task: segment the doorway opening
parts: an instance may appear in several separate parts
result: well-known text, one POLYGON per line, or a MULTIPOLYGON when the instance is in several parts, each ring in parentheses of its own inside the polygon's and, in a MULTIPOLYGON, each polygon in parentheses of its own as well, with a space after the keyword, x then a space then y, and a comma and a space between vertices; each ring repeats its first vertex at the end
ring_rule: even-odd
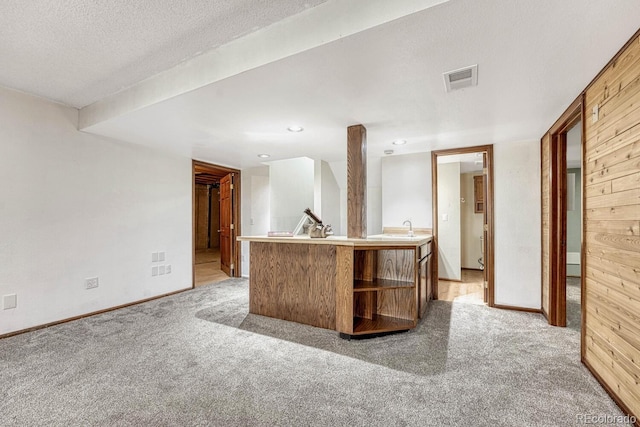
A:
POLYGON ((237 277, 241 274, 238 261, 240 255, 240 247, 236 242, 236 237, 239 232, 239 190, 240 172, 237 170, 193 160, 193 287, 220 282, 230 277, 237 277))
POLYGON ((566 289, 565 293, 566 303, 566 326, 576 330, 581 330, 581 282, 582 278, 581 265, 582 225, 582 184, 582 122, 578 121, 566 133, 566 178, 567 182, 565 196, 567 200, 566 206, 566 289))
POLYGON ((582 168, 584 129, 583 99, 580 95, 556 122, 542 140, 542 184, 542 310, 551 325, 564 327, 568 325, 567 308, 571 309, 569 322, 569 326, 581 329, 581 317, 584 290, 582 280, 571 276, 585 277, 582 270, 583 260, 583 195, 581 189, 584 176, 582 168))
POLYGON ((434 298, 455 301, 467 302, 494 306, 493 223, 493 147, 489 145, 463 148, 433 151, 432 156, 433 231, 434 239, 434 251, 438 256, 433 268, 434 286, 434 298))

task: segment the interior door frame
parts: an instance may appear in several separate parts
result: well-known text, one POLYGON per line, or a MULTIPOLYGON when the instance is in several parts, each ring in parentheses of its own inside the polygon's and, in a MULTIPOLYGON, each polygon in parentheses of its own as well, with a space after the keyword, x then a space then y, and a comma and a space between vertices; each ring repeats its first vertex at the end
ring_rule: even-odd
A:
MULTIPOLYGON (((582 161, 582 181, 584 187, 584 137, 584 104, 583 95, 580 95, 567 109, 548 131, 550 148, 549 195, 550 210, 549 233, 549 295, 547 319, 550 325, 564 327, 566 326, 566 253, 567 219, 567 175, 566 144, 567 132, 579 122, 582 121, 581 143, 582 161)), ((581 273, 581 306, 584 311, 584 271, 581 273)), ((582 236, 581 249, 581 270, 584 265, 584 236, 582 236)), ((581 226, 584 231, 584 191, 582 191, 583 205, 581 226)), ((542 265, 542 274, 544 274, 544 265, 542 265)))
POLYGON ((206 171, 216 175, 221 175, 234 174, 232 197, 232 222, 235 227, 231 230, 232 252, 232 263, 234 264, 233 277, 241 277, 241 265, 240 261, 242 256, 241 251, 241 245, 235 238, 241 234, 241 221, 240 223, 241 201, 241 174, 240 170, 196 160, 192 160, 192 288, 195 288, 195 269, 196 237, 196 208, 195 193, 196 171, 206 171))
MULTIPOLYGON (((432 206, 433 238, 432 251, 435 256, 432 268, 433 285, 432 283, 433 299, 438 299, 438 258, 439 254, 438 241, 438 209, 437 200, 438 196, 437 185, 437 161, 439 156, 453 155, 475 153, 486 153, 487 164, 486 181, 486 191, 484 203, 487 218, 486 243, 485 241, 486 248, 484 256, 485 260, 484 270, 487 292, 487 305, 490 307, 497 307, 495 304, 494 281, 494 200, 493 145, 483 145, 479 146, 467 147, 431 151, 432 179, 432 206)), ((511 307, 500 307, 503 308, 513 308, 511 307)))

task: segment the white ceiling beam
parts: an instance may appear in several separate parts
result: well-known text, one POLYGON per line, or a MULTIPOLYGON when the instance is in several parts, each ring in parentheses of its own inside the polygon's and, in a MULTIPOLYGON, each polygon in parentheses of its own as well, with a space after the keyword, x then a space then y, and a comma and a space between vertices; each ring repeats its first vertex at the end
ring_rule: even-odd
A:
POLYGON ((238 74, 337 40, 394 20, 435 6, 449 0, 332 0, 281 21, 186 61, 174 67, 140 82, 113 95, 80 109, 79 114, 79 130, 88 129, 94 125, 133 111, 146 107, 238 74))

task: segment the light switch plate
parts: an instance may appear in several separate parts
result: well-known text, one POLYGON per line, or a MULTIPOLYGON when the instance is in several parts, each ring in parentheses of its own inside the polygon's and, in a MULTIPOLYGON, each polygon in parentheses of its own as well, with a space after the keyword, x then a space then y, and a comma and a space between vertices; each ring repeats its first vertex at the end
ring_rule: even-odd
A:
POLYGON ((160 265, 159 268, 159 275, 164 275, 165 273, 165 267, 164 265, 160 265))
POLYGON ((17 294, 11 294, 3 296, 3 309, 6 310, 11 309, 15 309, 17 306, 17 294))
POLYGON ((159 253, 156 252, 152 253, 152 262, 158 262, 158 254, 159 253))
POLYGON ((164 262, 165 260, 165 252, 159 252, 158 255, 158 261, 160 262, 164 262))
POLYGON ((152 276, 157 276, 158 274, 158 268, 159 267, 155 266, 153 267, 152 268, 152 276))

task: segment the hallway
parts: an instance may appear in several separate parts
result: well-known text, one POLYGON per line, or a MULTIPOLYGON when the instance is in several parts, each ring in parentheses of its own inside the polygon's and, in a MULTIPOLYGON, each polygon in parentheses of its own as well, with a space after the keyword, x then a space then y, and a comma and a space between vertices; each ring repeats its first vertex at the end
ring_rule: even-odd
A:
POLYGON ((194 282, 196 287, 208 284, 216 283, 229 278, 221 269, 220 258, 220 247, 207 249, 196 250, 195 257, 195 261, 194 282))
POLYGON ((442 301, 460 302, 472 304, 484 304, 483 295, 483 290, 484 272, 480 270, 462 269, 462 281, 460 282, 439 279, 438 284, 438 299, 442 301))

